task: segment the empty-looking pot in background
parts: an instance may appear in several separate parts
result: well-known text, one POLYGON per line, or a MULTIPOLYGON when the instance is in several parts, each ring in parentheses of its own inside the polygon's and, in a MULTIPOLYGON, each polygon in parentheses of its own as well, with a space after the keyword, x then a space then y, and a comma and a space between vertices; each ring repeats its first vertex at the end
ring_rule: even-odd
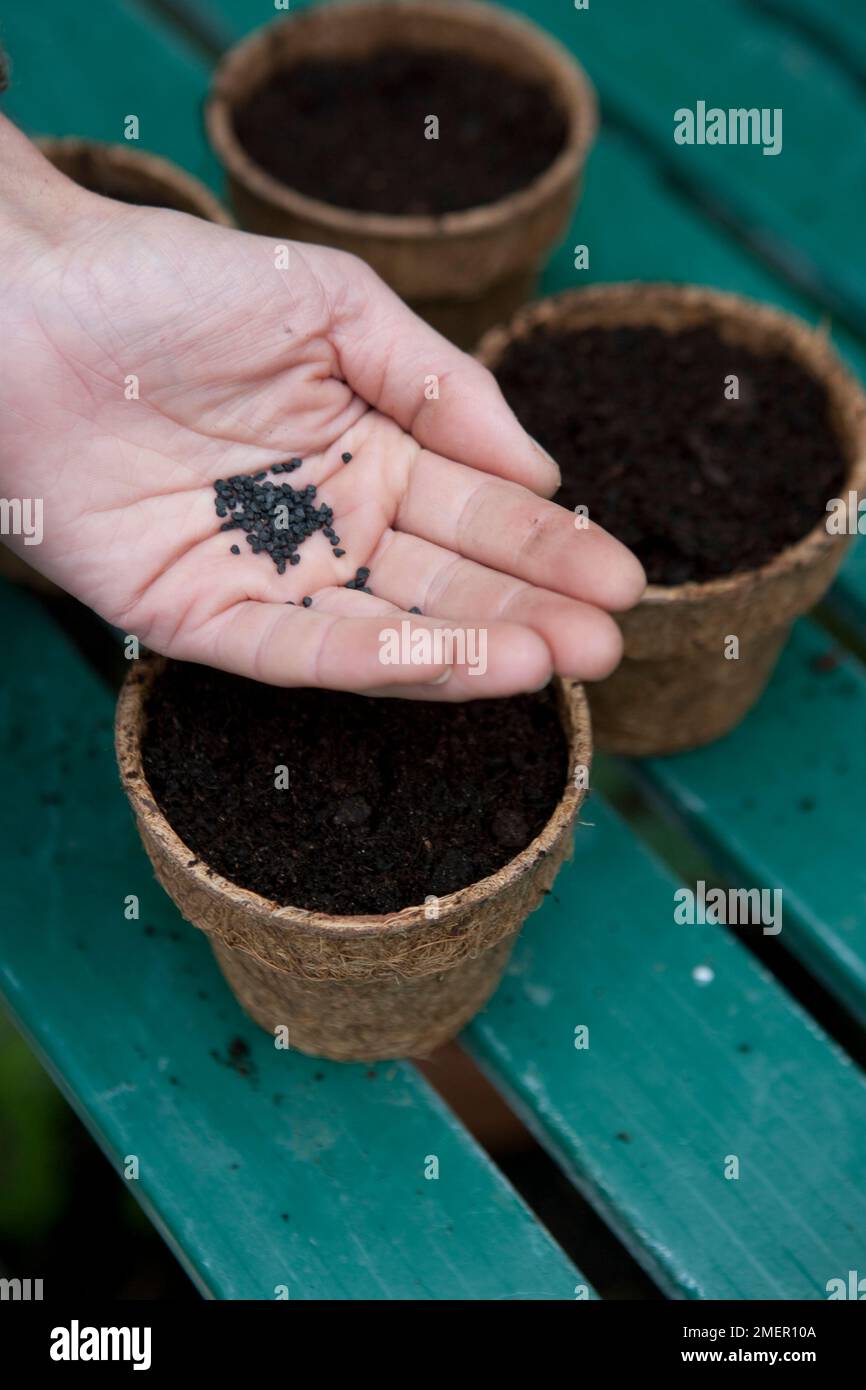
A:
POLYGON ((519 313, 508 326, 492 330, 479 345, 478 357, 499 375, 504 391, 528 429, 554 453, 567 454, 577 439, 570 481, 567 458, 559 457, 569 507, 592 491, 598 502, 588 513, 648 556, 661 571, 675 562, 684 573, 708 573, 706 550, 712 538, 721 565, 725 543, 736 547, 746 527, 761 562, 697 581, 650 583, 638 607, 619 618, 625 641, 625 657, 612 678, 588 688, 596 743, 603 749, 631 755, 659 755, 705 744, 734 728, 756 701, 769 679, 794 619, 819 601, 835 575, 851 536, 828 532, 826 504, 866 484, 866 402, 859 386, 841 363, 825 334, 774 308, 708 289, 667 285, 626 284, 594 287, 553 297, 519 313), (700 378, 700 354, 712 364, 701 407, 690 412, 686 403, 689 373, 700 378), (726 383, 739 351, 745 366, 742 396, 726 383), (608 345, 597 335, 584 356, 573 337, 613 329, 608 345), (786 542, 774 550, 766 541, 791 521, 792 504, 797 510, 786 542), (752 504, 750 490, 765 468, 772 481, 752 504), (632 329, 658 331, 636 344, 632 329), (799 487, 790 470, 800 467, 808 485, 799 487), (751 382, 763 375, 761 392, 748 397, 751 382), (581 403, 581 375, 592 385, 581 403), (825 493, 819 458, 832 485, 825 493), (654 388, 664 374, 665 390, 654 388))
MULTIPOLYGON (((217 69, 206 113, 211 142, 228 173, 231 198, 242 225, 257 233, 335 246, 359 255, 419 312, 454 341, 467 345, 529 298, 541 263, 567 227, 577 196, 581 172, 597 128, 595 94, 586 77, 565 49, 528 22, 491 6, 435 0, 372 0, 368 3, 331 4, 271 23, 232 49, 217 69), (250 104, 289 71, 303 67, 308 79, 312 65, 375 62, 408 53, 437 62, 483 65, 497 87, 497 100, 479 96, 476 120, 493 119, 505 106, 509 81, 534 87, 561 126, 561 138, 545 166, 533 172, 526 183, 487 200, 470 184, 470 193, 480 205, 425 208, 424 213, 365 210, 320 190, 343 172, 362 182, 377 153, 387 179, 389 139, 401 138, 407 196, 425 194, 425 166, 437 174, 436 161, 453 157, 456 94, 439 96, 443 111, 427 105, 401 118, 401 88, 393 73, 370 76, 387 101, 397 102, 393 117, 381 121, 383 150, 371 151, 379 132, 359 140, 351 100, 335 75, 332 93, 315 90, 316 113, 294 101, 291 84, 258 115, 258 134, 277 144, 265 152, 275 167, 285 163, 285 151, 321 138, 320 159, 309 162, 310 186, 301 190, 264 167, 265 153, 254 159, 239 136, 239 121, 249 145, 250 104), (425 114, 439 119, 438 141, 425 138, 425 114), (340 126, 329 135, 322 132, 330 110, 340 126)), ((518 154, 506 161, 489 140, 477 142, 478 182, 513 170, 518 154)), ((503 134, 522 140, 521 153, 530 160, 542 133, 520 119, 505 123, 503 134)), ((456 161, 447 181, 448 195, 467 174, 468 160, 456 161)), ((388 190, 364 189, 374 205, 388 190)), ((413 92, 426 91, 423 74, 412 83, 413 92)))
MULTIPOLYGON (((565 736, 560 748, 561 769, 551 779, 553 810, 533 839, 493 873, 437 899, 434 913, 426 901, 387 913, 340 916, 281 904, 228 880, 209 866, 207 855, 183 842, 163 811, 146 776, 148 704, 167 667, 163 659, 150 657, 137 664, 121 691, 116 720, 116 746, 122 781, 158 879, 187 919, 206 933, 221 969, 245 1011, 268 1032, 286 1025, 291 1048, 337 1060, 424 1056, 455 1035, 484 1004, 497 985, 521 925, 549 889, 563 860, 571 854, 574 822, 584 793, 575 769, 590 766, 591 749, 588 709, 581 688, 557 681, 554 704, 565 736)), ((229 758, 205 756, 202 776, 182 774, 204 809, 196 824, 213 846, 218 823, 224 836, 229 804, 245 777, 257 800, 248 818, 258 820, 259 784, 245 752, 242 773, 232 772, 231 759, 247 733, 231 734, 229 758), (213 777, 232 781, 221 796, 217 785, 200 785, 213 777)), ((292 745, 294 722, 272 702, 285 693, 257 686, 259 721, 277 720, 280 746, 293 746, 301 776, 316 747, 292 745)), ((253 854, 302 838, 290 806, 286 828, 254 828, 253 854)), ((307 782, 298 787, 315 827, 317 868, 323 861, 322 827, 336 823, 307 782)), ((350 854, 353 838, 370 839, 367 825, 346 827, 344 842, 350 854)), ((424 833, 424 805, 418 805, 402 824, 424 833)), ((344 737, 337 718, 332 725, 337 753, 344 737)), ((166 763, 175 786, 176 761, 170 752, 166 763)), ((192 741, 181 731, 180 760, 192 741)), ((370 863, 362 860, 356 878, 370 873, 370 863)), ((225 722, 220 714, 214 737, 220 738, 225 722)), ((427 844, 435 861, 442 847, 427 844)), ((383 706, 402 706, 412 702, 384 701, 383 706)), ((497 760, 503 753, 501 741, 495 744, 497 760)), ((179 727, 172 712, 167 728, 179 727)), ((355 742, 354 765, 362 755, 355 742)))

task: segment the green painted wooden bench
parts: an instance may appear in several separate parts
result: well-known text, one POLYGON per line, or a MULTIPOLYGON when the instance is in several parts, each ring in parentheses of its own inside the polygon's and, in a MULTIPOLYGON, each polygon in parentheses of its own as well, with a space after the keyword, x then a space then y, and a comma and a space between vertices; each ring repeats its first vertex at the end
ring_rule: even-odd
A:
MULTIPOLYGON (((866 1206, 862 1177, 866 1124, 862 1028, 866 1008, 866 877, 860 789, 866 775, 866 543, 859 541, 821 614, 799 623, 770 689, 743 727, 714 747, 672 759, 604 766, 573 860, 525 931, 504 984, 462 1042, 563 1173, 666 1297, 703 1299, 825 1298, 827 1281, 862 1267, 866 1206), (671 906, 689 864, 717 882, 783 888, 786 924, 770 948, 716 926, 677 927, 671 906), (739 1158, 739 1180, 724 1177, 730 1155, 739 1158), (589 1048, 574 1047, 578 1027, 589 1028, 589 1048)), ((9 1011, 120 1172, 131 1155, 141 1166, 130 1186, 203 1292, 221 1298, 517 1299, 595 1297, 590 1281, 412 1065, 339 1066, 276 1051, 239 1012, 200 938, 188 929, 154 881, 118 788, 111 747, 112 694, 37 602, 8 585, 0 588, 3 640, 0 739, 4 781, 15 790, 0 803, 0 982, 9 1011), (122 902, 131 891, 141 896, 141 922, 126 922, 122 902), (229 1044, 238 1035, 250 1046, 240 1065, 229 1044), (439 1157, 439 1180, 423 1176, 429 1155, 439 1157)), ((866 13, 855 0, 817 8, 798 0, 720 0, 711 8, 670 0, 663 9, 632 0, 580 10, 556 0, 521 7, 574 49, 600 89, 605 120, 573 231, 545 274, 545 291, 591 280, 667 278, 712 283, 835 320, 838 347, 866 379, 866 277, 860 244, 866 197, 863 89, 866 13), (672 142, 673 109, 701 97, 721 105, 783 106, 785 153, 774 160, 727 148, 710 160, 672 142), (591 273, 575 272, 570 246, 590 245, 591 273)), ((0 35, 14 62, 7 108, 29 131, 118 139, 126 112, 141 114, 142 142, 220 188, 220 174, 202 136, 200 106, 215 53, 272 13, 269 5, 236 0, 17 4, 6 5, 0 35)))

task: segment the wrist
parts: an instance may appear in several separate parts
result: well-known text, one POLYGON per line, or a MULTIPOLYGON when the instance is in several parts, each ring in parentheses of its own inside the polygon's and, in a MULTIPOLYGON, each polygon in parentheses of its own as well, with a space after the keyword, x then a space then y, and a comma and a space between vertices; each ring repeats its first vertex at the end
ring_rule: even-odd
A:
POLYGON ((94 198, 55 169, 30 140, 6 118, 0 115, 0 252, 7 289, 29 281, 28 269, 41 263, 45 257, 73 243, 82 233, 89 219, 89 206, 94 198))

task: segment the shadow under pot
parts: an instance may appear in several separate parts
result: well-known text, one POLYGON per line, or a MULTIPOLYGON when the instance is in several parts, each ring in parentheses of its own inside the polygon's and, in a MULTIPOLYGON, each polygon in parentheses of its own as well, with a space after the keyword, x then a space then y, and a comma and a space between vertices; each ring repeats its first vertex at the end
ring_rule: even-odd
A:
POLYGON ((624 638, 624 660, 610 679, 587 687, 597 747, 630 756, 669 754, 709 743, 735 727, 762 694, 794 620, 820 600, 836 574, 853 532, 839 518, 853 511, 866 482, 866 399, 822 332, 771 307, 709 289, 661 284, 600 285, 550 298, 518 314, 508 326, 492 330, 479 345, 478 356, 493 372, 524 426, 557 460, 564 479, 555 500, 575 512, 575 546, 588 519, 601 525, 636 552, 648 574, 648 589, 635 609, 618 617, 624 638))
POLYGON ((534 695, 462 704, 375 699, 331 692, 278 689, 206 669, 148 656, 129 676, 119 697, 115 741, 123 785, 157 877, 186 919, 206 933, 222 972, 243 1008, 268 1033, 285 1026, 290 1048, 337 1060, 425 1056, 458 1033, 495 990, 525 918, 539 905, 572 847, 576 819, 591 758, 590 720, 581 687, 561 681, 534 695))
POLYGON ((530 297, 541 264, 568 226, 597 124, 595 91, 567 51, 532 24, 492 6, 436 0, 370 0, 366 3, 331 4, 271 23, 231 49, 217 69, 207 107, 207 125, 212 145, 227 171, 232 202, 243 227, 262 234, 338 247, 361 257, 429 322, 464 347, 530 297))

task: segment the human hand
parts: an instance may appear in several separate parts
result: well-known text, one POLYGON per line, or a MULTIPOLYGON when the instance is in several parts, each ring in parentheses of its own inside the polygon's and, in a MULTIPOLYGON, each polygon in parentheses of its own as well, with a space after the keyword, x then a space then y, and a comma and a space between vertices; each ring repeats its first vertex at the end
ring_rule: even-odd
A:
POLYGON ((557 469, 520 428, 488 372, 425 325, 361 262, 334 250, 291 243, 288 269, 275 268, 275 243, 176 213, 113 203, 77 188, 51 168, 14 128, 4 124, 0 138, 17 175, 0 224, 8 328, 0 348, 0 485, 5 495, 44 498, 45 538, 37 548, 10 541, 29 562, 111 622, 161 653, 275 683, 451 699, 507 694, 543 685, 553 672, 586 680, 607 676, 621 656, 621 635, 609 612, 630 607, 643 592, 644 572, 629 551, 600 528, 575 529, 572 514, 545 499, 558 485, 557 469), (303 542, 299 563, 280 575, 269 556, 230 549, 245 533, 219 531, 213 485, 217 479, 260 472, 294 456, 303 468, 274 482, 317 487, 316 503, 331 506, 343 557, 318 532, 303 542), (442 661, 383 666, 381 636, 419 607, 411 627, 483 627, 487 637, 487 671, 476 675, 442 661), (370 570, 371 595, 344 587, 362 565, 370 570), (137 381, 138 399, 127 399, 129 378, 137 381))

